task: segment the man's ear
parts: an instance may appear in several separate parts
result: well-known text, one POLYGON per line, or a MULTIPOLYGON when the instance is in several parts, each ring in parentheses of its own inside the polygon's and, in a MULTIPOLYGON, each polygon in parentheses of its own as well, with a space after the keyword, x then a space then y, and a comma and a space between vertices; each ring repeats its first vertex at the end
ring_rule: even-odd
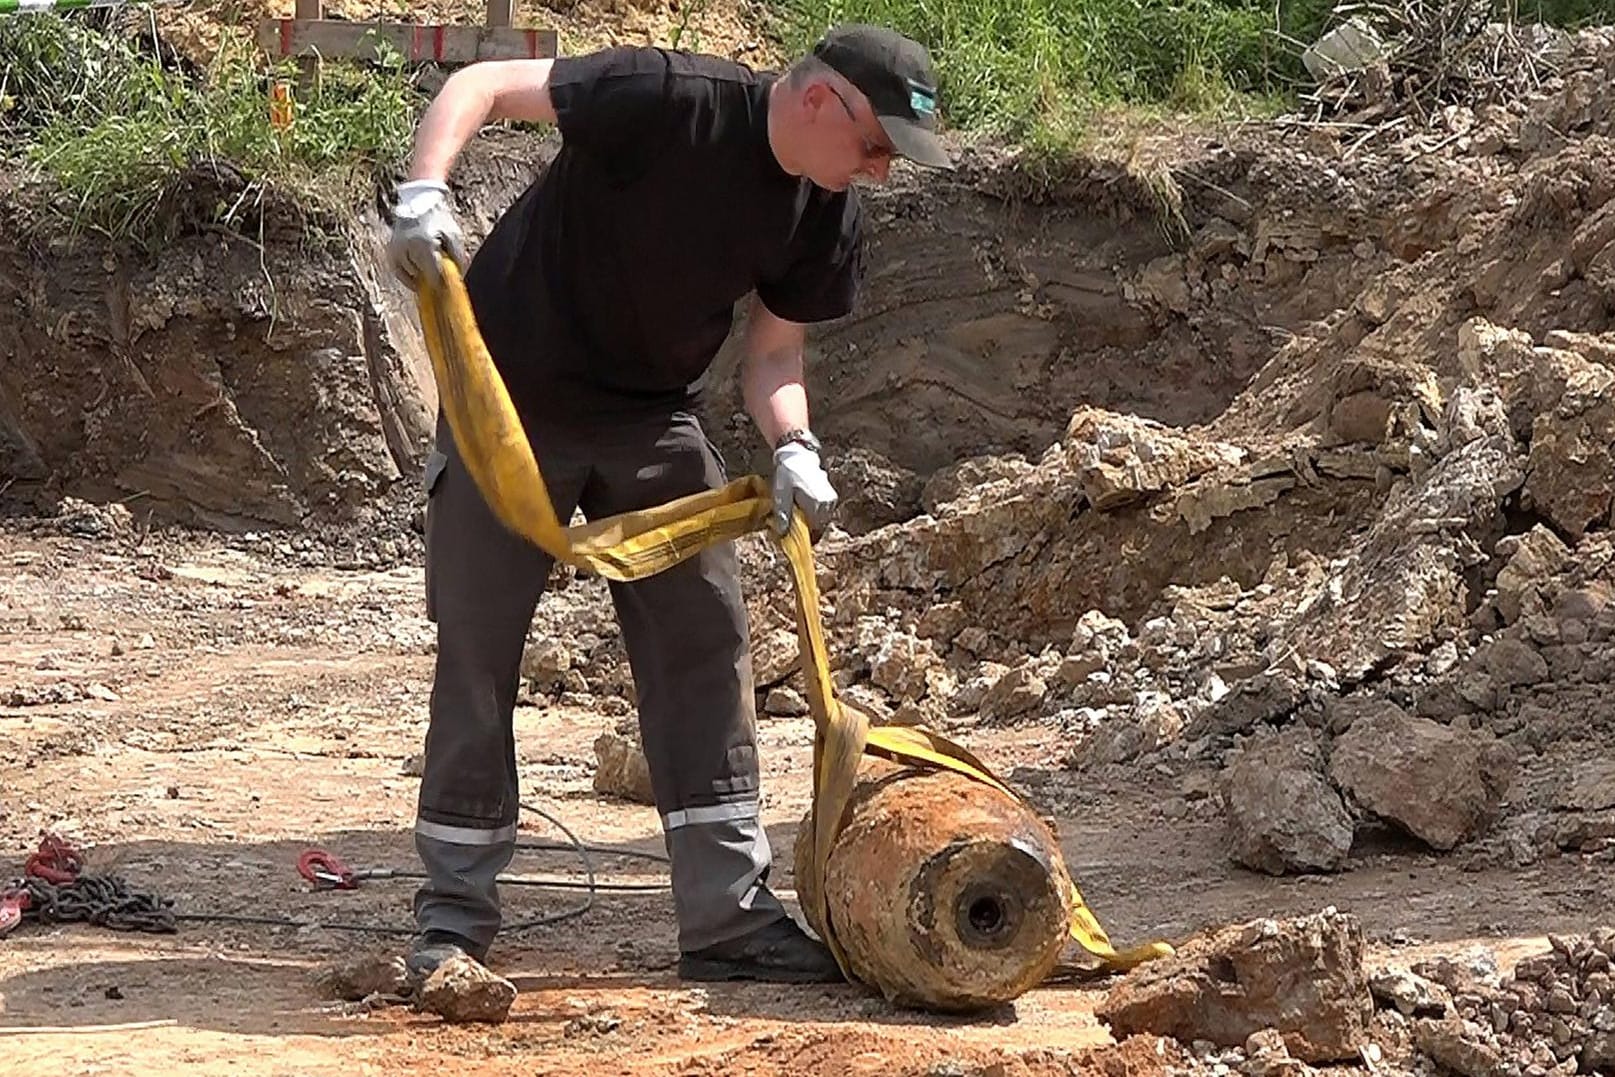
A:
POLYGON ((822 81, 815 80, 809 83, 802 91, 801 97, 804 110, 811 120, 816 120, 820 111, 824 109, 833 96, 827 84, 822 81))

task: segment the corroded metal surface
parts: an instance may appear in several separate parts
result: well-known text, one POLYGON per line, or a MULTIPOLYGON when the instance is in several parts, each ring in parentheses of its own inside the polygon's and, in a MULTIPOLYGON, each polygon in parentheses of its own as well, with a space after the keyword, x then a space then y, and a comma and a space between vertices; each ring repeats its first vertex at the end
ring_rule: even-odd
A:
MULTIPOLYGON (((897 1003, 939 1010, 973 1010, 1010 1001, 1044 980, 1056 963, 1068 933, 1070 881, 1052 831, 1024 805, 981 783, 951 772, 921 772, 870 759, 863 770, 840 835, 829 856, 824 884, 828 912, 855 975, 897 1003)), ((809 879, 807 840, 799 836, 796 850, 799 886, 809 879)), ((813 895, 804 885, 803 908, 817 907, 813 895)), ((811 923, 823 935, 825 924, 811 923)))

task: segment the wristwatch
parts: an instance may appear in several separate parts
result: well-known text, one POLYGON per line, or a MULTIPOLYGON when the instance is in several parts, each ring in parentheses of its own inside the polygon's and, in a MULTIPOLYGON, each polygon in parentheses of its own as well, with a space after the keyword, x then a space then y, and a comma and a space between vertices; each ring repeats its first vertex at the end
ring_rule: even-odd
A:
POLYGON ((808 429, 796 428, 787 431, 775 442, 774 449, 776 451, 791 443, 800 444, 817 454, 821 452, 821 446, 819 441, 808 429))

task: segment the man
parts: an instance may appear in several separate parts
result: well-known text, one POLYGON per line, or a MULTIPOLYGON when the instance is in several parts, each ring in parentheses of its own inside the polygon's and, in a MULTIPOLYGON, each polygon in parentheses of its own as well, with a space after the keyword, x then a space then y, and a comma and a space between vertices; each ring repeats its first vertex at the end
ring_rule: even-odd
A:
MULTIPOLYGON (((936 83, 925 49, 888 29, 850 25, 833 31, 784 75, 760 74, 725 60, 647 48, 618 48, 569 59, 474 63, 451 76, 420 122, 408 181, 400 186, 390 254, 406 282, 437 272, 439 250, 464 259, 444 180, 459 151, 486 121, 504 119, 557 124, 563 141, 557 158, 495 226, 467 271, 467 287, 484 339, 518 409, 561 520, 580 507, 590 519, 650 507, 727 482, 722 463, 695 416, 708 365, 731 330, 735 302, 751 294, 741 373, 745 405, 774 452, 775 532, 785 532, 793 504, 821 526, 837 502, 811 431, 802 374, 805 325, 848 314, 858 289, 863 233, 854 180, 885 181, 892 155, 949 168, 935 133, 936 83)), ((766 885, 772 854, 760 821, 748 629, 733 546, 725 544, 644 581, 610 586, 638 694, 640 725, 670 859, 683 978, 817 982, 841 979, 830 951, 795 925, 766 885)), ((483 960, 501 921, 495 877, 511 860, 519 810, 512 719, 524 639, 551 566, 550 558, 501 526, 480 498, 442 421, 427 469, 426 589, 439 640, 415 844, 429 877, 414 900, 419 931, 408 964, 418 977, 458 951, 483 960)))

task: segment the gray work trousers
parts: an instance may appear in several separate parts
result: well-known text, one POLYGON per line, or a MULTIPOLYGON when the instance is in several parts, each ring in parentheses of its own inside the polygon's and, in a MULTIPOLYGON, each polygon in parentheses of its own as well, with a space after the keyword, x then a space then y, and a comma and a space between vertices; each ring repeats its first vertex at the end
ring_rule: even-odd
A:
MULTIPOLYGON (((461 461, 446 422, 440 419, 436 447, 427 464, 426 584, 428 616, 437 624, 438 646, 415 834, 416 846, 429 878, 415 895, 418 928, 454 931, 486 949, 502 922, 495 877, 512 859, 519 809, 513 718, 522 650, 553 559, 497 522, 461 461)), ((638 696, 640 728, 669 855, 680 948, 687 952, 740 937, 786 915, 766 885, 772 854, 759 818, 754 699, 747 620, 733 545, 723 543, 649 579, 609 585, 638 696)), ((591 519, 646 508, 725 483, 722 461, 693 415, 676 415, 576 429, 529 425, 529 435, 559 518, 565 523, 577 506, 591 519)))

